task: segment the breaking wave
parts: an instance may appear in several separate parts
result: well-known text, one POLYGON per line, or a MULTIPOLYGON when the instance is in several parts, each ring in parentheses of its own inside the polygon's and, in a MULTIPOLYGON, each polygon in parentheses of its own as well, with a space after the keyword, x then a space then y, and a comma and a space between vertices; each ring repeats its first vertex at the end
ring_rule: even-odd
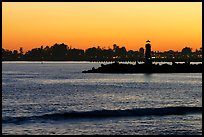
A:
POLYGON ((137 108, 122 110, 103 110, 83 111, 74 111, 49 114, 45 114, 40 116, 20 117, 5 117, 2 119, 2 123, 13 123, 18 124, 29 121, 48 120, 58 120, 71 119, 78 118, 76 119, 83 118, 99 118, 118 117, 128 117, 132 116, 132 117, 151 116, 157 116, 176 115, 182 115, 194 113, 202 113, 202 107, 186 107, 180 106, 178 107, 173 107, 153 108, 137 108))

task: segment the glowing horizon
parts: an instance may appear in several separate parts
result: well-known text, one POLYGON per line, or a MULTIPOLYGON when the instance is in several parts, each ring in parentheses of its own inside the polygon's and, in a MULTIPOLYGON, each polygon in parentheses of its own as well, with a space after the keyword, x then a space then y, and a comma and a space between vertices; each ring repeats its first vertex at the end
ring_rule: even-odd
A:
POLYGON ((139 50, 140 46, 144 48, 146 40, 150 40, 152 44, 152 51, 165 51, 169 50, 180 51, 185 47, 190 47, 194 50, 202 47, 202 2, 64 2, 2 2, 2 47, 6 49, 12 50, 21 48, 22 46, 25 51, 42 46, 51 46, 57 43, 64 43, 73 48, 85 49, 98 46, 107 48, 110 47, 111 49, 114 43, 121 47, 125 46, 127 50, 139 50))

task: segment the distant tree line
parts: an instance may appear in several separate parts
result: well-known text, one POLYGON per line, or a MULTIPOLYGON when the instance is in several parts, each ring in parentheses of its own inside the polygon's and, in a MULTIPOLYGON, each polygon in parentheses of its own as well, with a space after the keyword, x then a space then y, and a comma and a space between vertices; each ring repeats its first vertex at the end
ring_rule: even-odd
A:
MULTIPOLYGON (((141 47, 139 51, 127 50, 124 46, 122 47, 117 46, 119 45, 114 44, 112 49, 110 48, 107 49, 103 48, 99 47, 101 46, 89 48, 85 50, 80 49, 72 48, 67 45, 63 43, 61 44, 57 44, 57 43, 50 47, 48 46, 37 48, 34 48, 24 53, 22 46, 19 50, 13 50, 13 51, 5 49, 2 48, 2 61, 56 61, 144 61, 144 54, 145 50, 141 47)), ((193 61, 202 61, 202 48, 194 52, 193 53, 191 48, 189 47, 184 47, 181 52, 171 50, 163 52, 156 51, 152 51, 152 61, 188 61, 192 62, 193 61)))

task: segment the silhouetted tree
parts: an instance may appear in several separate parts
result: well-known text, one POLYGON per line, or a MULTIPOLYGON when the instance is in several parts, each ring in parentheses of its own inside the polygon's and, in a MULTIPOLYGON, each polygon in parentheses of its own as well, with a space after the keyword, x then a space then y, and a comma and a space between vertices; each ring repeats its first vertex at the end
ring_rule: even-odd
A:
POLYGON ((78 49, 77 49, 73 48, 75 49, 70 49, 68 52, 68 60, 79 61, 81 61, 85 59, 84 50, 78 49))
POLYGON ((67 58, 68 46, 63 43, 61 44, 56 44, 58 43, 54 44, 51 48, 52 61, 53 60, 66 60, 67 58))
POLYGON ((87 56, 88 60, 94 61, 98 59, 98 49, 95 47, 91 47, 93 48, 87 48, 89 49, 85 50, 85 55, 87 56))
POLYGON ((19 50, 20 54, 20 60, 23 60, 23 48, 21 46, 19 50))
POLYGON ((190 47, 186 47, 182 49, 182 53, 185 54, 189 54, 193 51, 192 50, 190 47))

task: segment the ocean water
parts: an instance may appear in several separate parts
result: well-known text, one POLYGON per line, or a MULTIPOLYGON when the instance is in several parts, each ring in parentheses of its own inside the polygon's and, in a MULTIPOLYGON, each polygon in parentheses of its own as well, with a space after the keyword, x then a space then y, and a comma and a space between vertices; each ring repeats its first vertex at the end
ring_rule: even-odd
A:
POLYGON ((80 73, 84 70, 100 67, 100 63, 78 62, 2 62, 2 134, 12 134, 35 135, 39 134, 48 135, 54 134, 61 135, 97 135, 101 134, 106 135, 202 135, 202 73, 183 73, 161 74, 90 74, 80 73))

